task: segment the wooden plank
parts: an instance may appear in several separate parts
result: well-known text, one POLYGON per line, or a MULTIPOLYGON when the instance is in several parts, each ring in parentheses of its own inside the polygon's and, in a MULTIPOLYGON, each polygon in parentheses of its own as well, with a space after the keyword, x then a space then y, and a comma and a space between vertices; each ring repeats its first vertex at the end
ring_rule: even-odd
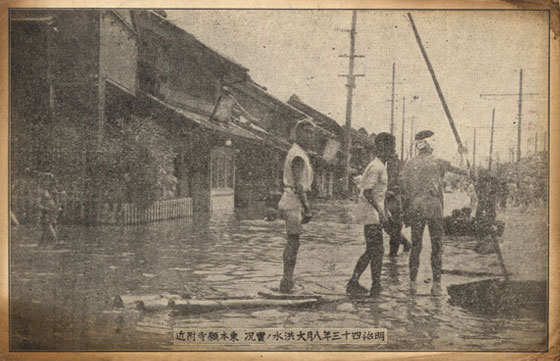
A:
POLYGON ((266 299, 277 300, 296 300, 309 299, 313 298, 320 299, 321 297, 320 295, 316 295, 311 293, 299 293, 285 294, 270 290, 262 291, 258 292, 258 296, 266 299))
POLYGON ((172 309, 178 312, 186 314, 196 314, 221 310, 246 309, 270 308, 281 307, 297 307, 310 306, 321 301, 317 298, 291 299, 274 299, 256 298, 234 299, 212 300, 192 300, 159 298, 155 297, 143 297, 135 300, 133 307, 143 311, 152 312, 158 312, 172 309))
POLYGON ((239 299, 217 300, 176 300, 173 304, 169 305, 176 311, 189 314, 195 314, 220 310, 245 309, 270 308, 279 307, 300 307, 313 305, 320 301, 316 298, 292 300, 278 300, 255 298, 249 299, 239 299))

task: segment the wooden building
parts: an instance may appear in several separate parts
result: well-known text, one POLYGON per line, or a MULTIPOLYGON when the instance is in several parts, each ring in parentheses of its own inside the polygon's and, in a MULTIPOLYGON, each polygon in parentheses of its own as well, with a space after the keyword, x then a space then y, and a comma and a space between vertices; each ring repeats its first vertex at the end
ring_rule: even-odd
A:
POLYGON ((342 175, 340 146, 343 130, 335 121, 306 105, 294 95, 287 103, 274 97, 263 87, 252 81, 245 67, 211 49, 193 36, 166 19, 164 12, 140 10, 14 10, 10 11, 11 41, 11 132, 12 179, 24 179, 26 169, 53 172, 70 196, 66 206, 65 220, 71 222, 127 224, 186 216, 195 212, 230 213, 235 209, 259 204, 282 191, 282 174, 284 158, 291 145, 289 138, 290 130, 299 119, 310 117, 316 122, 317 140, 310 152, 315 172, 314 193, 316 197, 328 198, 337 193, 342 175))
POLYGON ((28 170, 53 172, 70 194, 76 198, 75 208, 65 214, 73 221, 95 218, 97 191, 87 164, 96 153, 92 150, 103 136, 106 118, 115 118, 114 112, 122 111, 123 107, 116 104, 130 104, 136 97, 137 34, 132 14, 128 11, 112 10, 14 10, 10 10, 10 65, 11 117, 12 175, 18 179, 24 179, 28 170))
POLYGON ((178 27, 156 12, 137 11, 135 15, 141 39, 139 53, 139 87, 142 94, 142 108, 154 114, 171 129, 183 144, 177 162, 178 175, 181 192, 193 198, 193 208, 195 212, 232 212, 234 208, 237 160, 240 150, 263 143, 263 139, 238 124, 231 115, 233 106, 226 91, 228 84, 248 81, 248 69, 221 55, 204 45, 193 36, 178 27))

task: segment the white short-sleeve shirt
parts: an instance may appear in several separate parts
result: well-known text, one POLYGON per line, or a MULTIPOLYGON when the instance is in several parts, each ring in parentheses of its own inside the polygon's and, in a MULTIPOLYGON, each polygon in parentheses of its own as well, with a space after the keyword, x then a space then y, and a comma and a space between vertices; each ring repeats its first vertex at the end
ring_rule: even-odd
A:
POLYGON ((384 203, 387 189, 388 179, 386 168, 384 164, 377 158, 376 158, 368 164, 361 178, 360 187, 360 195, 359 197, 356 217, 358 222, 362 224, 379 224, 379 215, 375 209, 363 194, 365 189, 372 189, 373 196, 380 209, 384 210, 384 203))

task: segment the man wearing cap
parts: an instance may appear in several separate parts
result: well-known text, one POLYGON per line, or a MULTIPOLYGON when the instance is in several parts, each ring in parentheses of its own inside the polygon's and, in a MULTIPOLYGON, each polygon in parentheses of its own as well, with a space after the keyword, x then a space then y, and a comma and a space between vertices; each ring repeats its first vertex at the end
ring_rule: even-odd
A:
POLYGON ((308 223, 311 219, 311 209, 308 202, 306 192, 310 192, 313 179, 313 170, 307 154, 304 148, 310 146, 313 142, 313 132, 314 124, 308 118, 297 122, 292 130, 291 137, 294 142, 285 159, 283 175, 284 192, 278 204, 278 208, 285 220, 286 225, 287 241, 283 254, 283 276, 278 290, 283 293, 287 293, 291 291, 293 287, 293 275, 300 243, 300 238, 303 228, 302 224, 308 223))
POLYGON ((381 278, 382 260, 384 251, 383 240, 383 225, 387 223, 389 217, 384 207, 388 181, 387 171, 384 164, 389 156, 394 144, 394 137, 387 133, 380 133, 375 138, 374 144, 370 143, 366 145, 370 153, 370 161, 363 174, 360 181, 360 192, 357 210, 357 220, 364 225, 364 236, 366 243, 366 250, 359 258, 346 288, 347 294, 365 294, 369 291, 359 284, 359 278, 370 264, 372 284, 369 294, 373 296, 378 295, 381 289, 381 278))
POLYGON ((404 223, 411 226, 411 234, 412 246, 409 263, 411 292, 416 293, 416 280, 418 272, 423 232, 426 225, 428 226, 432 246, 431 259, 431 264, 433 276, 432 295, 441 295, 441 290, 443 217, 443 177, 446 172, 452 172, 467 175, 466 171, 452 166, 448 161, 435 158, 432 154, 435 142, 434 133, 428 129, 417 133, 415 137, 415 145, 418 150, 418 155, 407 162, 403 170, 403 195, 404 223))

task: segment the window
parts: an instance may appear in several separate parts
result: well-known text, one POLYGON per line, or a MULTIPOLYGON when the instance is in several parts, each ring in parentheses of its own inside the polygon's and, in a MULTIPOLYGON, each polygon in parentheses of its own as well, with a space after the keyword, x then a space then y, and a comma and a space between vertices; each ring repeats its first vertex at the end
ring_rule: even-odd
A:
POLYGON ((220 151, 212 151, 211 168, 211 189, 234 189, 234 156, 220 151))

